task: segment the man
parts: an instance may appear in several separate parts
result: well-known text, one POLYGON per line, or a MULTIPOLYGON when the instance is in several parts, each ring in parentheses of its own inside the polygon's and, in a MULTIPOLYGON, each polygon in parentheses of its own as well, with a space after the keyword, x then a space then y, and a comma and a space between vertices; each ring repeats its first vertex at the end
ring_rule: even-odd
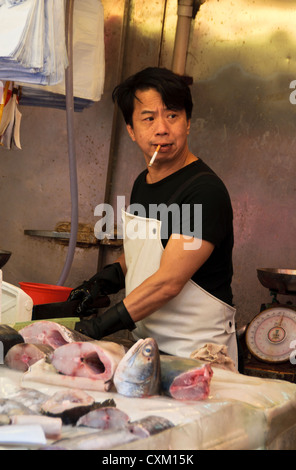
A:
POLYGON ((123 214, 125 232, 123 253, 116 263, 108 266, 83 285, 73 291, 71 298, 82 298, 78 314, 82 315, 96 297, 116 292, 125 286, 126 297, 99 317, 78 322, 75 329, 97 339, 121 329, 131 329, 135 339, 151 336, 155 338, 161 351, 170 354, 185 356, 208 343, 224 344, 228 346, 228 353, 237 365, 237 348, 235 330, 235 310, 232 305, 232 294, 231 290, 233 234, 231 204, 228 193, 223 183, 201 159, 192 154, 188 147, 188 138, 192 108, 192 100, 189 88, 181 77, 166 69, 150 67, 127 79, 113 90, 113 98, 118 104, 123 114, 129 135, 142 151, 147 167, 137 178, 132 189, 130 211, 123 214), (159 149, 154 164, 148 166, 157 148, 159 149), (171 218, 168 210, 174 208, 171 218))

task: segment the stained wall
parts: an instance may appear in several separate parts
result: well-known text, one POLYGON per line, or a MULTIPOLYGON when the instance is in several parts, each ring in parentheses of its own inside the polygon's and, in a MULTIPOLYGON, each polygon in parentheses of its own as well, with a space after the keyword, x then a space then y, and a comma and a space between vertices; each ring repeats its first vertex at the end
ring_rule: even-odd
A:
MULTIPOLYGON (((192 90, 194 105, 189 141, 191 150, 210 165, 221 177, 227 185, 233 203, 235 236, 233 289, 239 327, 249 321, 259 310, 261 303, 270 301, 269 291, 260 285, 256 271, 257 267, 296 268, 295 231, 296 227, 295 206, 295 164, 296 105, 291 102, 291 82, 296 79, 295 46, 296 9, 294 0, 236 0, 206 0, 192 23, 185 73, 193 79, 192 90)), ((144 166, 142 155, 127 135, 121 115, 114 119, 111 93, 118 80, 146 66, 153 65, 171 67, 177 16, 177 0, 134 0, 130 2, 103 0, 105 15, 105 32, 106 70, 104 94, 101 101, 80 113, 75 113, 75 136, 79 191, 79 219, 80 223, 95 224, 94 208, 105 200, 108 163, 111 156, 110 202, 115 205, 118 194, 128 199, 133 180, 144 166)), ((21 139, 22 151, 0 149, 0 227, 0 248, 12 251, 13 255, 3 270, 4 280, 14 284, 23 281, 56 283, 65 262, 67 247, 56 242, 24 235, 24 229, 53 229, 58 222, 70 219, 71 209, 65 112, 60 110, 20 106, 22 114, 21 139)), ((65 285, 74 286, 96 272, 100 247, 76 248, 74 263, 65 285)), ((107 261, 115 259, 120 250, 106 248, 103 256, 107 261)), ((282 296, 281 301, 292 300, 282 296)))

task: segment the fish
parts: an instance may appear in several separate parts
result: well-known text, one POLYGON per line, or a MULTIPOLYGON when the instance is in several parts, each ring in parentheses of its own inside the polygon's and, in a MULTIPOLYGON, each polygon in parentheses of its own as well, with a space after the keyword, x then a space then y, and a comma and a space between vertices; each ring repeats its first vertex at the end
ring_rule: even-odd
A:
POLYGON ((116 422, 114 421, 111 426, 106 429, 102 429, 101 426, 99 432, 86 433, 69 438, 65 438, 55 441, 51 445, 44 447, 44 450, 107 450, 154 435, 174 426, 172 422, 164 418, 156 416, 151 416, 132 422, 127 421, 128 417, 123 414, 120 414, 120 427, 116 427, 116 422))
POLYGON ((38 390, 29 388, 21 388, 18 390, 9 397, 14 400, 28 408, 35 413, 40 413, 42 405, 49 399, 49 395, 46 394, 38 390))
POLYGON ((161 373, 161 387, 163 394, 178 400, 201 400, 205 399, 209 396, 211 379, 213 375, 213 372, 210 364, 193 359, 166 355, 160 355, 161 373))
POLYGON ((36 414, 36 413, 26 406, 20 402, 19 403, 16 399, 4 398, 0 398, 0 414, 3 415, 11 416, 20 415, 32 415, 36 414))
POLYGON ((4 324, 0 324, 0 364, 2 364, 5 357, 9 350, 15 345, 20 343, 24 343, 24 340, 22 336, 13 328, 9 326, 4 324))
POLYGON ((62 390, 57 392, 51 397, 42 404, 40 411, 45 414, 53 416, 61 416, 64 412, 68 410, 72 410, 77 407, 81 408, 82 407, 88 409, 95 402, 94 398, 84 391, 75 389, 68 390, 62 390))
POLYGON ((126 352, 125 348, 119 344, 107 341, 92 341, 88 342, 75 342, 63 345, 55 350, 52 354, 50 359, 52 364, 59 373, 74 377, 82 377, 107 382, 111 381, 119 363, 124 356, 126 352))
POLYGON ((40 320, 32 323, 19 330, 19 334, 23 337, 25 343, 40 344, 46 344, 50 346, 54 349, 66 344, 78 341, 90 341, 91 339, 85 335, 58 323, 52 321, 40 320))
POLYGON ((10 417, 10 425, 22 425, 20 426, 28 425, 37 425, 41 426, 44 432, 46 437, 50 439, 56 439, 60 437, 62 432, 62 421, 60 418, 56 418, 38 415, 25 415, 14 415, 10 417))
POLYGON ((153 338, 139 339, 129 350, 120 362, 115 372, 113 381, 117 391, 119 394, 130 397, 146 397, 159 394, 160 388, 160 357, 158 347, 156 342, 153 338))
POLYGON ((130 431, 136 434, 138 437, 145 438, 158 433, 175 426, 171 421, 165 418, 158 416, 151 415, 130 423, 129 426, 130 431))
POLYGON ((39 360, 43 358, 48 358, 49 356, 54 350, 50 345, 46 344, 36 344, 24 343, 20 343, 14 345, 7 353, 4 360, 4 364, 11 369, 18 370, 24 372, 28 370, 30 366, 37 362, 39 360))
POLYGON ((28 371, 23 374, 22 379, 23 383, 34 382, 53 385, 54 386, 71 388, 75 388, 83 390, 90 390, 104 392, 109 391, 112 386, 112 381, 104 382, 105 381, 86 377, 80 377, 60 374, 51 363, 46 362, 43 358, 41 360, 32 365, 28 371))
POLYGON ((4 417, 6 417, 7 424, 14 425, 37 425, 41 426, 46 436, 52 438, 57 438, 60 436, 62 429, 62 419, 55 419, 44 417, 39 414, 34 410, 33 410, 19 401, 18 401, 16 396, 15 399, 0 399, 0 413, 2 424, 6 423, 4 417))
POLYGON ((69 390, 61 391, 57 392, 42 405, 41 412, 47 416, 61 418, 63 424, 68 425, 68 424, 75 425, 80 418, 92 410, 106 406, 116 406, 113 399, 108 399, 101 403, 95 402, 94 398, 82 390, 71 389, 69 390))
POLYGON ((126 427, 121 429, 113 429, 102 431, 85 432, 82 434, 69 438, 63 438, 54 442, 49 445, 40 448, 40 450, 110 450, 117 446, 132 442, 141 438, 126 427))
POLYGON ((126 413, 115 407, 105 406, 100 408, 94 409, 83 415, 77 422, 77 426, 85 426, 89 427, 103 430, 110 429, 118 429, 126 427, 129 421, 129 417, 126 413))

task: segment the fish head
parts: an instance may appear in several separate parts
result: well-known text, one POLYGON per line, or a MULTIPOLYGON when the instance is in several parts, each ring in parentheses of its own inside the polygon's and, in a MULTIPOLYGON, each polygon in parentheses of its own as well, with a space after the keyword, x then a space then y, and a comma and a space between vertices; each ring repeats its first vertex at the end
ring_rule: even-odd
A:
POLYGON ((147 338, 145 339, 140 339, 126 354, 119 364, 114 377, 114 382, 119 393, 124 390, 127 393, 121 393, 131 396, 147 396, 158 393, 160 381, 160 357, 157 342, 152 338, 147 338))

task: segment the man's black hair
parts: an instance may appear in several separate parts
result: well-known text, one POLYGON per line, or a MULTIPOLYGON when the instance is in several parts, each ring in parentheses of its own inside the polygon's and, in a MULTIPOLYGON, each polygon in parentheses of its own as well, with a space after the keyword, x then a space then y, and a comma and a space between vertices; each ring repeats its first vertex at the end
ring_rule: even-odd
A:
POLYGON ((132 119, 134 108, 134 100, 136 97, 136 90, 142 90, 155 89, 161 96, 163 102, 168 109, 173 110, 180 110, 184 109, 188 120, 191 118, 192 110, 193 106, 191 92, 186 82, 182 76, 178 75, 166 68, 149 67, 128 78, 113 89, 112 97, 113 101, 117 103, 122 112, 126 124, 133 126, 132 119))

